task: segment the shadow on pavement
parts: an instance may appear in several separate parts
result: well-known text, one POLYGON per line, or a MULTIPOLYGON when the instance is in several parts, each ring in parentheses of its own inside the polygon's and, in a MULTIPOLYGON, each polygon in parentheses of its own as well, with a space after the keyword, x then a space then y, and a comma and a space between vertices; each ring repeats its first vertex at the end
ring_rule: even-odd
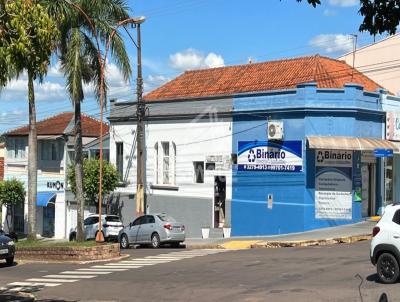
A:
POLYGON ((375 274, 372 274, 366 277, 366 280, 371 282, 382 283, 379 280, 377 273, 373 273, 375 274))
POLYGON ((13 267, 19 265, 17 264, 19 263, 14 261, 12 265, 8 265, 8 264, 4 262, 5 263, 1 262, 0 265, 0 269, 2 268, 13 267))

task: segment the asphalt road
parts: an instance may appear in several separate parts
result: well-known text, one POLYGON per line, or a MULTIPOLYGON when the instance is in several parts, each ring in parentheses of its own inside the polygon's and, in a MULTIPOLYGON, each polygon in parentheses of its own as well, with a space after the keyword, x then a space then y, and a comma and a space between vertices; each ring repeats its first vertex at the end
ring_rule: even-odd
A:
POLYGON ((56 301, 236 301, 293 301, 297 302, 308 301, 362 301, 358 288, 361 281, 355 274, 362 276, 361 294, 364 301, 377 301, 380 294, 386 291, 390 301, 400 301, 400 283, 393 285, 384 285, 376 282, 375 268, 369 262, 369 242, 320 247, 272 249, 259 249, 221 252, 197 250, 149 249, 132 249, 128 251, 130 257, 114 266, 102 264, 71 265, 57 264, 23 264, 8 268, 0 264, 0 286, 29 279, 39 279, 51 275, 59 276, 61 272, 71 271, 71 274, 96 266, 118 269, 125 266, 124 271, 118 271, 73 282, 59 282, 57 287, 32 288, 39 300, 56 301), (147 258, 158 255, 156 258, 147 258))

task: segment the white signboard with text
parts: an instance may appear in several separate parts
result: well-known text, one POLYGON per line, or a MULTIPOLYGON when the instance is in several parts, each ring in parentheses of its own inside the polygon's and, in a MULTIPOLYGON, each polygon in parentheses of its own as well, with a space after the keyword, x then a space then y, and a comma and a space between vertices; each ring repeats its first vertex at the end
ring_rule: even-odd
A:
POLYGON ((386 123, 386 139, 389 140, 396 141, 400 141, 400 112, 387 112, 386 115, 387 116, 386 123))
POLYGON ((316 150, 316 173, 315 196, 315 215, 316 219, 352 219, 352 167, 353 151, 327 150, 316 150))

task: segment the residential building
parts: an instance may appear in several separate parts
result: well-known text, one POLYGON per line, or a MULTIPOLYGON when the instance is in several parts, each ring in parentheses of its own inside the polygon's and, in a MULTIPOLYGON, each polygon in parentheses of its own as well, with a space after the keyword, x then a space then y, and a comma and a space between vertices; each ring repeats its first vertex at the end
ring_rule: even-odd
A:
MULTIPOLYGON (((383 160, 374 156, 374 149, 394 150, 398 147, 383 138, 386 117, 381 104, 382 86, 342 61, 316 56, 218 68, 188 71, 145 96, 147 111, 145 136, 146 146, 146 189, 148 212, 166 212, 186 224, 189 237, 199 237, 203 225, 218 228, 225 224, 231 225, 233 236, 270 235, 304 231, 318 228, 358 222, 366 217, 376 215, 384 203, 383 160)), ((126 185, 113 193, 124 204, 121 214, 133 216, 136 186, 136 163, 133 159, 135 150, 136 104, 112 102, 110 117, 110 161, 120 168, 126 185)))
POLYGON ((398 64, 400 60, 400 34, 396 34, 366 46, 359 48, 354 52, 350 52, 340 57, 339 60, 343 60, 348 64, 355 67, 356 69, 364 74, 395 95, 400 95, 400 83, 398 79, 400 78, 400 65, 398 64))
MULTIPOLYGON (((74 116, 72 112, 65 112, 37 122, 38 148, 37 206, 36 211, 37 233, 43 236, 59 238, 68 238, 70 230, 76 226, 76 205, 75 198, 68 186, 67 179, 67 168, 74 160, 74 116)), ((15 178, 23 182, 27 191, 28 177, 28 126, 24 126, 5 133, 5 179, 15 178)), ((82 135, 83 145, 92 142, 99 137, 100 121, 89 116, 82 114, 82 135)), ((26 199, 24 205, 14 209, 14 228, 16 232, 27 233, 27 223, 28 205, 26 199)), ((106 134, 108 131, 108 125, 104 124, 103 128, 106 134)), ((5 218, 3 213, 2 222, 5 218)))

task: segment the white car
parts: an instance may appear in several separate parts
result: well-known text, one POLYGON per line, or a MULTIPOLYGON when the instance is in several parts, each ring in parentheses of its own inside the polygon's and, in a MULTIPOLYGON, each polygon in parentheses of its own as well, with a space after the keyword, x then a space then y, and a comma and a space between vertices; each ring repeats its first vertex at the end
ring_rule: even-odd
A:
MULTIPOLYGON (((120 231, 123 227, 120 217, 116 215, 111 215, 104 214, 102 217, 102 230, 105 240, 113 240, 118 241, 118 235, 120 231)), ((84 221, 85 239, 95 239, 97 235, 99 227, 99 214, 90 214, 84 221)), ((76 228, 70 232, 69 241, 76 240, 76 228)))
POLYGON ((372 264, 377 266, 377 274, 380 281, 387 284, 394 283, 399 279, 400 249, 400 204, 389 205, 385 207, 382 217, 373 229, 373 237, 371 243, 371 247, 370 256, 372 264))

